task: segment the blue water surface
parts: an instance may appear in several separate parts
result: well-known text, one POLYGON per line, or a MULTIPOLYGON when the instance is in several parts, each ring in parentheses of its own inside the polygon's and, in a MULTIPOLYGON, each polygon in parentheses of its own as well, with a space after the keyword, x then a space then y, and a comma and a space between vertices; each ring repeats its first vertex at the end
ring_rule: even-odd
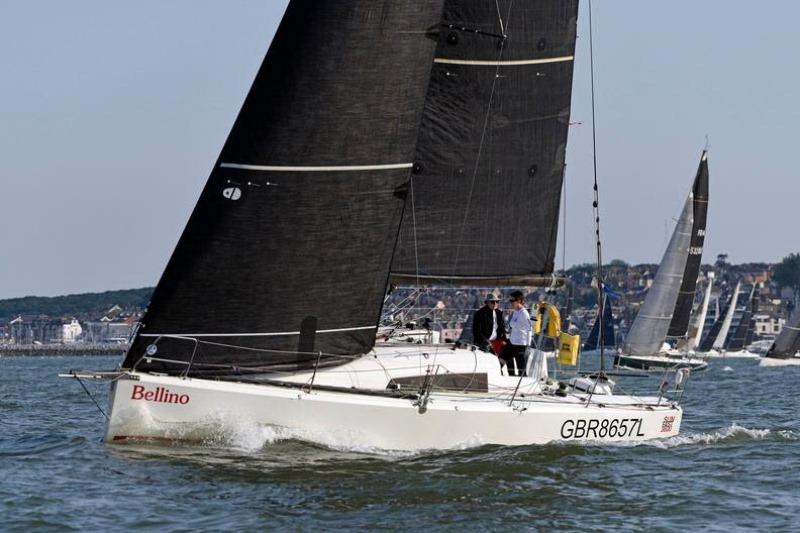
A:
MULTIPOLYGON (((800 425, 798 421, 800 368, 759 368, 753 360, 714 360, 707 371, 693 374, 683 402, 685 413, 681 436, 649 444, 604 446, 557 445, 512 447, 486 446, 455 451, 405 454, 341 447, 335 449, 283 438, 267 428, 237 428, 217 441, 194 447, 137 444, 109 445, 102 442, 104 418, 77 382, 56 377, 67 369, 114 369, 119 357, 1 357, 0 372, 0 531, 93 531, 342 530, 355 531, 392 530, 606 530, 800 530, 800 425)), ((108 383, 86 383, 103 408, 107 399, 108 383)), ((627 387, 657 387, 657 378, 621 383, 627 387)))

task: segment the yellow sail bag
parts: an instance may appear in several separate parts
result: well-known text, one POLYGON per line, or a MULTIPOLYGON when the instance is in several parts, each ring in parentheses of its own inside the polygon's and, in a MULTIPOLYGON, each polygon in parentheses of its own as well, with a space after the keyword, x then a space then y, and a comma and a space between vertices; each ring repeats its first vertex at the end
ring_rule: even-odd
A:
POLYGON ((560 333, 560 343, 558 355, 558 360, 561 365, 574 366, 577 364, 580 345, 580 335, 571 335, 567 333, 560 333))

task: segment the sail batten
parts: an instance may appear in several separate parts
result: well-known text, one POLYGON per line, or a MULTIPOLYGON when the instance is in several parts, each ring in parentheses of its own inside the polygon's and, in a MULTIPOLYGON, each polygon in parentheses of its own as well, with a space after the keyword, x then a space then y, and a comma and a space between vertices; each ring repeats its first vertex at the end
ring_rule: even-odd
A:
POLYGON ((382 164, 368 165, 346 165, 314 166, 297 166, 263 165, 232 163, 220 163, 220 168, 274 172, 328 172, 351 171, 385 170, 404 169, 412 169, 413 163, 407 163, 382 164))
POLYGON ((438 57, 434 59, 435 63, 459 65, 488 66, 518 66, 542 64, 570 61, 574 61, 574 56, 565 56, 561 57, 557 57, 538 59, 501 60, 462 59, 455 59, 438 57))
POLYGON ((441 21, 443 0, 291 0, 268 51, 184 231, 155 291, 122 367, 169 373, 191 373, 220 375, 261 371, 279 367, 286 370, 337 365, 372 349, 403 210, 436 44, 429 30, 441 21))

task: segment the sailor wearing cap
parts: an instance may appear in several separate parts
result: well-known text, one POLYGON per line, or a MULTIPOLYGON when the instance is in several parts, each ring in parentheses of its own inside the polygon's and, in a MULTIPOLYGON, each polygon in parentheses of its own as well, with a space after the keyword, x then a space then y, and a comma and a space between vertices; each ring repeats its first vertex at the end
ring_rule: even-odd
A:
POLYGON ((473 343, 480 349, 484 351, 492 351, 499 354, 499 348, 506 340, 505 324, 502 313, 499 308, 499 303, 500 299, 495 295, 490 293, 485 300, 485 305, 475 312, 473 318, 473 343))

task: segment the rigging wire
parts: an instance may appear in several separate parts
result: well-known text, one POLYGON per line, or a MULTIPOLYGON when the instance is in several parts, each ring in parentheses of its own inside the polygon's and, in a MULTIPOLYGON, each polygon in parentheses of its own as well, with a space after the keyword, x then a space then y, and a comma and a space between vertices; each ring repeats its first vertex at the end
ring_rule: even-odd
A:
POLYGON ((590 393, 590 398, 600 379, 604 377, 605 365, 603 315, 604 314, 602 248, 600 226, 599 193, 597 170, 596 127, 594 68, 592 12, 592 2, 589 0, 588 4, 589 14, 589 41, 591 96, 592 130, 593 183, 593 209, 597 267, 596 273, 598 306, 598 340, 600 352, 600 369, 594 385, 590 393))

